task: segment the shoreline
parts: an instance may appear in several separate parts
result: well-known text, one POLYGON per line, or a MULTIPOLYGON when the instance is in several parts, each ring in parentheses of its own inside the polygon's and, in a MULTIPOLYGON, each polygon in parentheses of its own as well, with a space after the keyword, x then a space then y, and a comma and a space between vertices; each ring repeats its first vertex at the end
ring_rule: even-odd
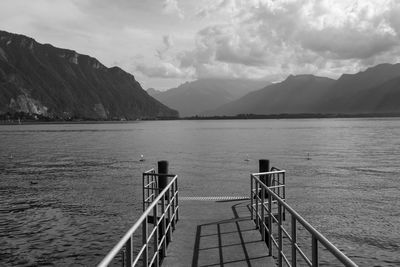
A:
POLYGON ((246 114, 241 114, 233 116, 197 116, 177 118, 149 118, 133 120, 84 120, 80 119, 74 120, 26 120, 0 121, 0 125, 25 125, 48 124, 122 124, 139 122, 144 121, 168 121, 191 120, 250 120, 273 119, 313 119, 358 118, 393 118, 400 117, 400 114, 394 113, 366 113, 364 114, 272 114, 268 115, 246 114))

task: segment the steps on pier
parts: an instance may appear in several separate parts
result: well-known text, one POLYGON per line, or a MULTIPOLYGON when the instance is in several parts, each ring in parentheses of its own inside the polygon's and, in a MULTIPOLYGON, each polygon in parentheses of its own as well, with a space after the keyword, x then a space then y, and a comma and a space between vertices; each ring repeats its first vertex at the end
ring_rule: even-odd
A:
POLYGON ((179 266, 262 266, 268 267, 275 266, 272 257, 268 256, 268 249, 265 243, 261 240, 261 236, 254 223, 250 218, 250 213, 249 209, 250 201, 246 200, 201 201, 188 198, 180 203, 179 214, 180 218, 173 236, 173 240, 169 245, 167 251, 167 255, 162 264, 163 267, 168 266, 174 267, 179 266))

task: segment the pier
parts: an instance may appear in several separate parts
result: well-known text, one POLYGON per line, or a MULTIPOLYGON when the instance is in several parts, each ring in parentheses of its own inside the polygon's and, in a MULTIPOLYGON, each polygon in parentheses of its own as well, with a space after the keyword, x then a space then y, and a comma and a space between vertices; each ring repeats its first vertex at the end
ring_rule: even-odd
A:
POLYGON ((234 199, 218 200, 219 198, 198 198, 192 197, 187 200, 183 199, 180 205, 180 217, 179 226, 175 232, 173 238, 173 242, 169 245, 166 256, 161 266, 267 266, 275 266, 272 257, 268 255, 268 249, 253 221, 252 222, 249 207, 249 200, 240 200, 234 199))
POLYGON ((260 160, 259 172, 250 174, 249 185, 249 195, 241 197, 225 196, 180 196, 178 185, 178 175, 168 174, 168 161, 158 161, 158 173, 153 169, 143 173, 143 214, 99 264, 99 267, 112 265, 127 266, 224 266, 287 266, 291 267, 302 266, 318 267, 321 260, 332 261, 342 266, 358 266, 331 243, 286 203, 285 177, 286 172, 275 167, 269 168, 269 160, 260 160), (308 240, 307 244, 301 243, 300 239, 308 240))

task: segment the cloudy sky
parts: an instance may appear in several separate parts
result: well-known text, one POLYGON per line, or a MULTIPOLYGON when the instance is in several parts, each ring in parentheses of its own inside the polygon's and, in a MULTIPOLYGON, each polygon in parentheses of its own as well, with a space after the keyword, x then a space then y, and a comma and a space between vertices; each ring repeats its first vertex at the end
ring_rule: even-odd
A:
POLYGON ((235 77, 278 81, 290 74, 308 73, 336 78, 342 73, 354 73, 376 64, 385 62, 392 63, 400 62, 400 1, 396 0, 0 0, 0 29, 30 36, 42 43, 49 43, 95 57, 108 67, 116 65, 133 74, 144 88, 168 89, 181 83, 199 78, 218 77, 235 77))

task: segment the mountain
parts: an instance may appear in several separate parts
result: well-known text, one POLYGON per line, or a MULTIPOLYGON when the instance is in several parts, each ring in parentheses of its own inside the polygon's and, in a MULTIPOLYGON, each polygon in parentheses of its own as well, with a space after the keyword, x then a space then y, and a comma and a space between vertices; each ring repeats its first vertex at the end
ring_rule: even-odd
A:
POLYGON ((157 90, 153 88, 148 88, 146 91, 149 95, 154 97, 156 95, 162 92, 162 91, 157 90))
POLYGON ((387 82, 400 76, 400 64, 379 64, 379 65, 369 68, 364 71, 354 74, 343 74, 329 91, 324 100, 319 103, 317 109, 324 113, 371 113, 376 112, 380 113, 380 109, 373 109, 372 106, 367 107, 366 103, 372 103, 377 100, 376 97, 385 97, 385 91, 379 91, 380 86, 387 82))
POLYGON ((310 113, 314 107, 324 96, 330 87, 334 84, 335 80, 311 75, 303 75, 293 76, 291 75, 283 82, 270 85, 262 89, 250 93, 235 101, 231 102, 216 109, 216 110, 207 112, 206 115, 225 115, 248 114, 269 114, 292 113, 310 113))
POLYGON ((148 90, 148 93, 164 104, 179 111, 180 115, 185 117, 199 115, 205 112, 216 108, 222 105, 230 102, 250 92, 264 87, 269 83, 265 81, 259 81, 243 79, 200 79, 194 81, 185 83, 176 88, 173 88, 163 92, 152 89, 148 90))
POLYGON ((344 74, 337 80, 309 75, 304 75, 290 76, 282 82, 270 85, 262 89, 250 93, 237 100, 224 105, 212 111, 206 113, 207 116, 219 115, 256 114, 280 114, 284 113, 291 114, 307 113, 314 114, 322 113, 327 114, 355 114, 378 113, 400 113, 400 64, 382 64, 369 68, 365 71, 354 74, 344 74))
POLYGON ((132 75, 117 67, 107 68, 96 59, 86 55, 79 54, 72 50, 57 48, 47 44, 41 44, 26 36, 0 31, 0 114, 11 114, 19 113, 36 115, 53 119, 69 119, 73 118, 86 119, 129 119, 164 117, 177 117, 178 113, 157 101, 146 93, 132 75))
POLYGON ((361 99, 361 103, 357 105, 357 109, 356 112, 361 113, 369 112, 376 113, 400 113, 400 76, 393 79, 391 79, 377 86, 368 89, 358 95, 356 95, 353 101, 355 102, 355 99, 361 99))

